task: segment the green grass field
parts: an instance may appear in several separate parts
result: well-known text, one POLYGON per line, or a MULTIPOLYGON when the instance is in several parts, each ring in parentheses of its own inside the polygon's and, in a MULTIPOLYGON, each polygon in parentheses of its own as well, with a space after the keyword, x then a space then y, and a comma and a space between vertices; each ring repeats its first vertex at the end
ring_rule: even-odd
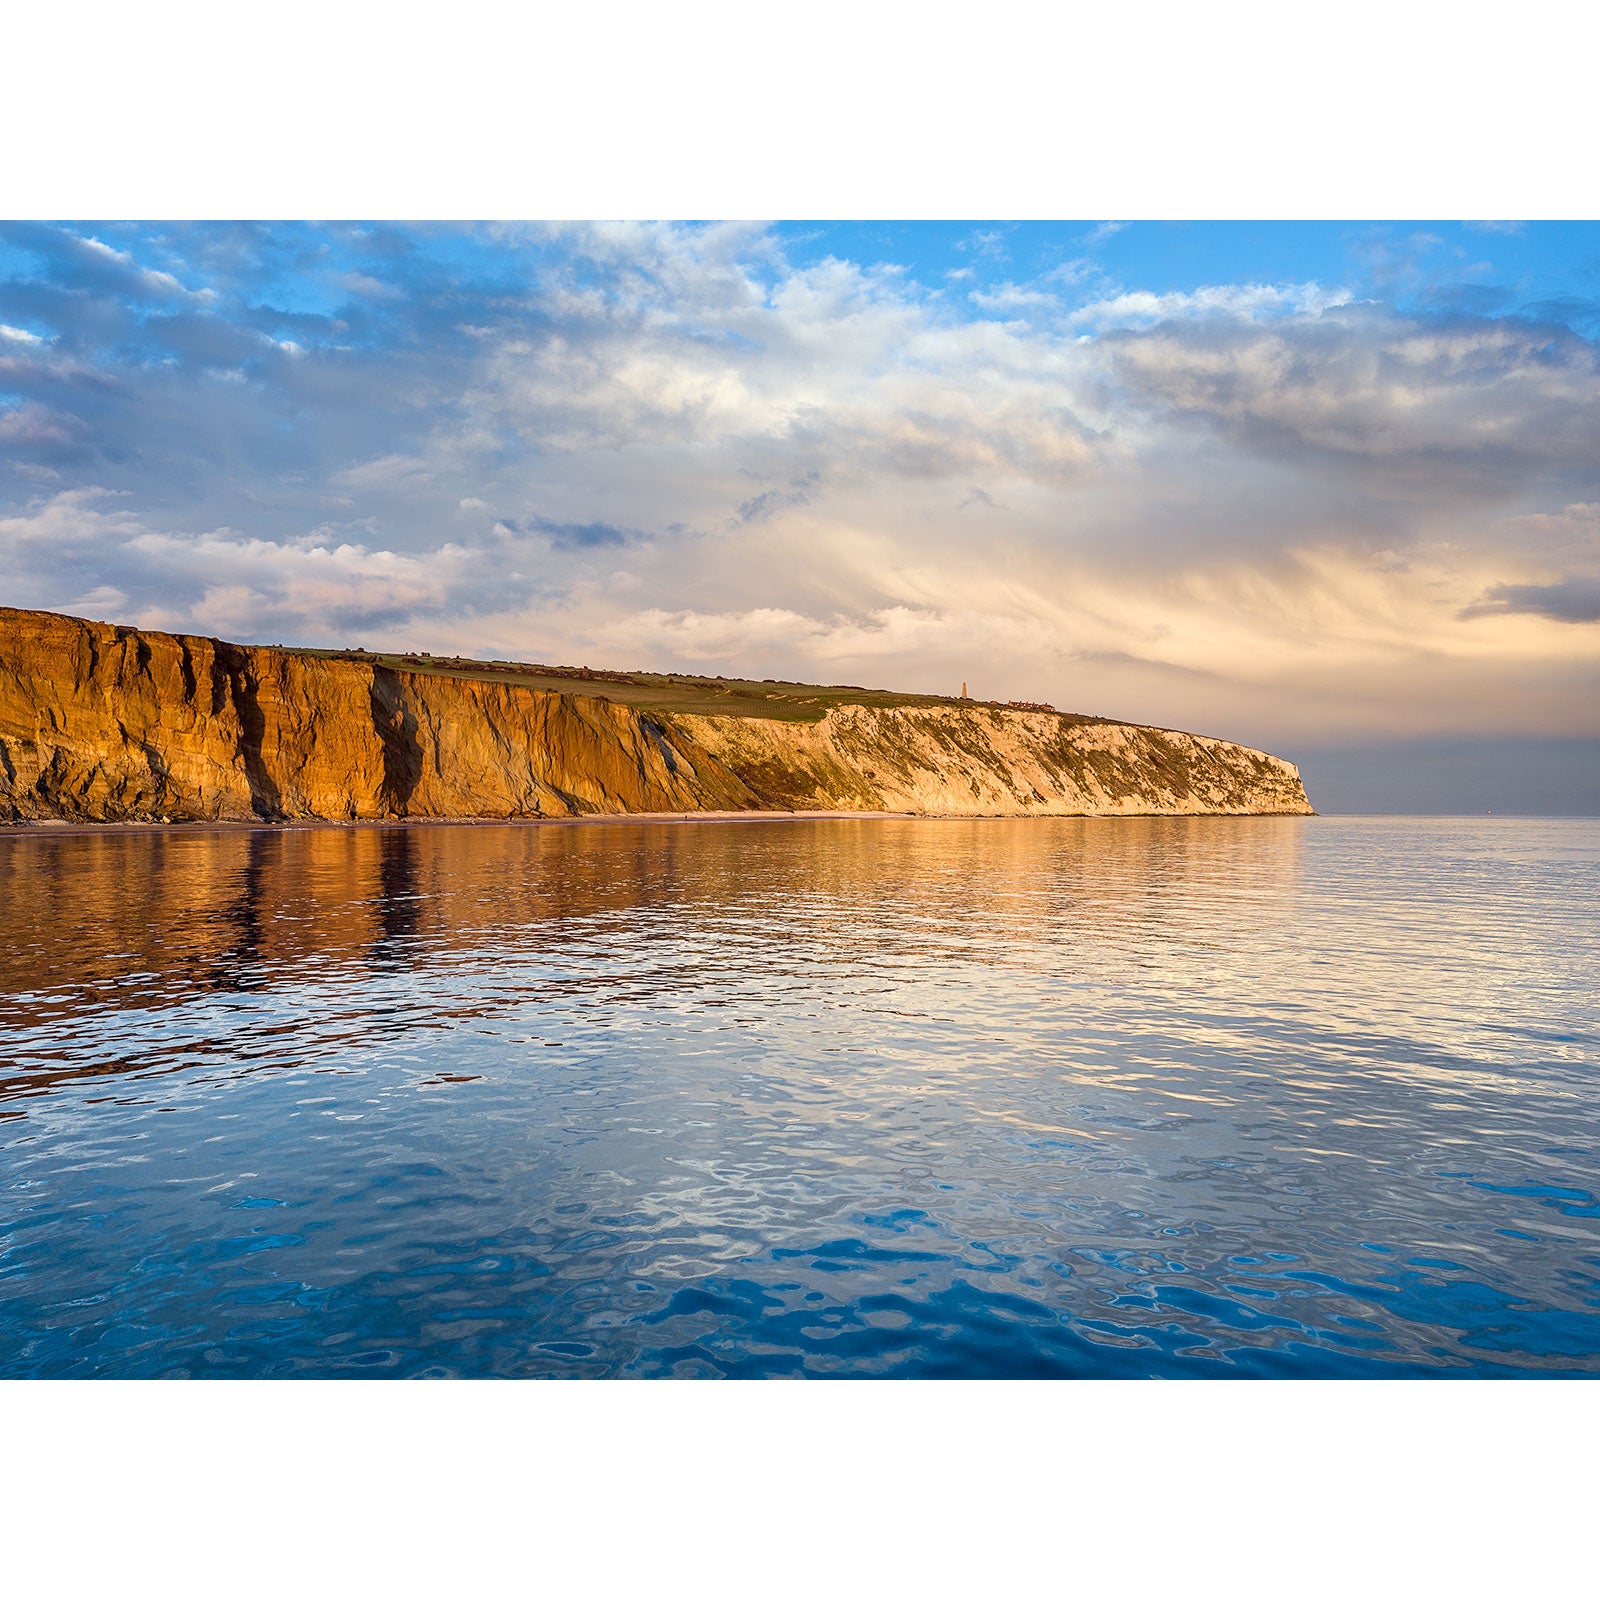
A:
MULTIPOLYGON (((298 648, 289 653, 320 658, 366 662, 397 670, 514 684, 536 689, 595 696, 650 711, 734 716, 797 722, 816 722, 835 706, 860 705, 883 707, 944 706, 1004 706, 1005 702, 988 702, 845 685, 824 686, 785 682, 593 669, 427 655, 298 648)), ((1103 719, 1073 716, 1073 721, 1098 721, 1103 719)))

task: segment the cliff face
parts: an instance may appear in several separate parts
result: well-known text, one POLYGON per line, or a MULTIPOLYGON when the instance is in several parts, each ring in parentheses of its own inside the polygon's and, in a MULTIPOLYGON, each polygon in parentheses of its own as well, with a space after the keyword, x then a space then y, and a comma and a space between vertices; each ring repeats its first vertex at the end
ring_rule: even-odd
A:
POLYGON ((0 609, 0 819, 65 818, 73 820, 562 816, 584 813, 746 808, 758 803, 744 785, 665 722, 597 699, 295 656, 282 651, 102 625, 44 613, 0 609))
POLYGON ((1279 758, 1215 739, 1128 724, 1083 722, 1051 714, 980 707, 894 708, 847 706, 831 710, 818 724, 800 725, 721 716, 681 716, 676 720, 700 745, 741 776, 768 806, 906 811, 947 815, 1046 814, 1062 815, 1311 813, 1297 769, 1279 758))
POLYGON ((242 646, 0 607, 0 820, 500 818, 630 812, 769 809, 854 809, 966 815, 1311 812, 1296 771, 1288 762, 1221 741, 1155 729, 984 707, 837 707, 816 723, 649 713, 590 697, 242 646))

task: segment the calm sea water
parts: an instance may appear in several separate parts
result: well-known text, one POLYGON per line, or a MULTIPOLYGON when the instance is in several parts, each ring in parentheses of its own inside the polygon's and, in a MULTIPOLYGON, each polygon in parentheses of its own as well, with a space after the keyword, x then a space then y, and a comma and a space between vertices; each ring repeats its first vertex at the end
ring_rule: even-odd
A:
POLYGON ((903 820, 8 834, 0 852, 0 1376, 1307 1376, 1600 1374, 1600 820, 1278 819, 903 820))

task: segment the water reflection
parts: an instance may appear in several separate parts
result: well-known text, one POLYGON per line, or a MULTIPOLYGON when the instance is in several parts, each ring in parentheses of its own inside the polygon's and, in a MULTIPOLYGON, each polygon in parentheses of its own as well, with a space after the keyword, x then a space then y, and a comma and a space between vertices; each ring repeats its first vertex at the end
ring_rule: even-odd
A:
POLYGON ((185 831, 0 836, 0 894, 14 935, 0 963, 0 1373, 281 1372, 704 1374, 1600 1371, 1600 1185, 1587 1105, 1600 1048, 1592 932, 1596 825, 1173 818, 185 831))
POLYGON ((1156 964, 1168 949, 1203 950, 1234 929, 1282 918, 1289 908, 1302 834, 1277 818, 1216 838, 1212 819, 1061 821, 1050 824, 870 822, 664 826, 392 828, 0 836, 0 900, 25 909, 25 925, 0 954, 0 1014, 8 1028, 43 1021, 56 1007, 119 1006, 130 995, 174 1001, 208 989, 251 988, 364 956, 379 964, 482 951, 486 940, 580 942, 611 926, 678 940, 702 925, 725 937, 803 934, 833 964, 967 957, 1000 964, 1061 955, 1060 941, 1134 951, 1139 965, 1156 964))

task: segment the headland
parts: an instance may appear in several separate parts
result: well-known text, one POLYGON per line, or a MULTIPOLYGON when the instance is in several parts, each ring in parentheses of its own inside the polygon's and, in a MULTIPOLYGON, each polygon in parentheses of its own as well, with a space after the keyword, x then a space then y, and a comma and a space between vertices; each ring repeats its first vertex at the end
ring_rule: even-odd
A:
POLYGON ((807 812, 962 816, 1255 815, 1312 813, 1296 767, 1283 759, 1233 742, 1049 708, 882 690, 434 657, 242 644, 0 607, 0 823, 112 823, 445 820, 807 812))

